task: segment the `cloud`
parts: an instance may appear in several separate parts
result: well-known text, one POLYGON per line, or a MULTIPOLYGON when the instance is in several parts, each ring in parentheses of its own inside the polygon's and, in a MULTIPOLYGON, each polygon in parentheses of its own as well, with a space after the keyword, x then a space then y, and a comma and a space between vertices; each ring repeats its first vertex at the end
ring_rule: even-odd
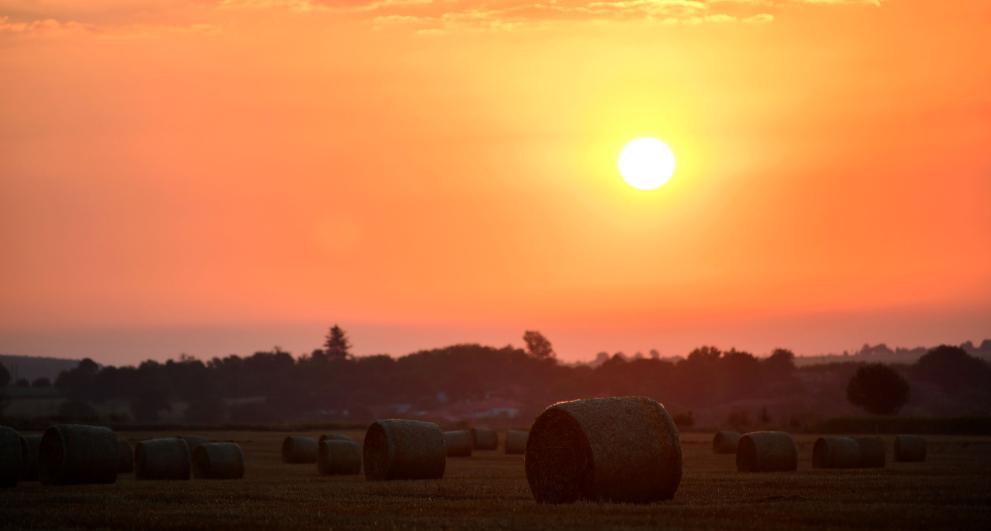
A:
POLYGON ((634 21, 668 24, 739 23, 760 24, 773 22, 775 10, 787 5, 804 4, 828 6, 849 5, 882 5, 882 0, 85 0, 0 0, 0 33, 41 34, 63 31, 89 31, 105 33, 142 33, 146 31, 215 31, 228 17, 267 11, 280 11, 301 16, 315 15, 371 22, 375 27, 408 26, 428 33, 451 28, 509 29, 573 22, 634 21))

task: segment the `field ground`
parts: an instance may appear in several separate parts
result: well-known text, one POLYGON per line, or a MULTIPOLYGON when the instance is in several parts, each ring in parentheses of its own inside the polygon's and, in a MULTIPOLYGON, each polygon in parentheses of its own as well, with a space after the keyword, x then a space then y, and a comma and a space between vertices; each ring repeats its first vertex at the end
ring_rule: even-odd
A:
MULTIPOLYGON (((135 481, 131 475, 121 476, 115 485, 95 486, 45 487, 37 483, 22 483, 14 489, 0 491, 0 527, 62 529, 74 528, 207 529, 232 528, 357 529, 641 529, 645 528, 765 530, 780 529, 991 529, 991 437, 929 437, 930 461, 917 464, 890 463, 885 470, 813 471, 810 465, 813 436, 799 436, 800 468, 797 473, 737 474, 733 456, 711 454, 709 434, 683 434, 684 478, 674 500, 648 505, 582 503, 562 506, 536 505, 529 491, 523 469, 523 457, 480 451, 470 458, 450 458, 442 481, 366 482, 363 477, 320 477, 312 465, 284 465, 279 453, 282 434, 271 432, 205 432, 211 439, 235 441, 243 446, 247 463, 246 479, 238 481, 197 480, 173 482, 135 481)), ((121 434, 131 442, 155 436, 149 432, 121 434)))

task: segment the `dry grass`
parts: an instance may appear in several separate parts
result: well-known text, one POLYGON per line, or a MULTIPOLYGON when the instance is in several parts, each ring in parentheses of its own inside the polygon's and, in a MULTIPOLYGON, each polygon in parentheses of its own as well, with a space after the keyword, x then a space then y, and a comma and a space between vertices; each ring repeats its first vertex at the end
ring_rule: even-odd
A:
MULTIPOLYGON (((252 432, 218 432, 204 434, 213 440, 238 442, 244 450, 247 468, 244 481, 136 481, 126 474, 114 485, 44 487, 37 483, 22 483, 16 489, 0 491, 0 526, 7 528, 35 528, 250 529, 273 528, 316 529, 444 528, 451 529, 643 529, 661 527, 672 529, 820 529, 824 528, 939 529, 986 529, 991 517, 991 438, 931 438, 927 463, 889 463, 886 469, 811 470, 812 436, 799 436, 799 472, 737 474, 733 455, 713 455, 710 434, 683 434, 684 477, 674 500, 647 505, 581 503, 561 506, 537 505, 532 499, 523 472, 522 456, 505 456, 501 451, 477 452, 472 458, 448 460, 443 480, 368 482, 361 476, 318 476, 313 465, 288 465, 281 462, 280 443, 285 434, 252 432)), ((122 435, 132 442, 156 436, 143 433, 122 435)), ((362 432, 352 432, 355 441, 362 441, 362 432)), ((893 438, 884 438, 890 450, 893 438)))

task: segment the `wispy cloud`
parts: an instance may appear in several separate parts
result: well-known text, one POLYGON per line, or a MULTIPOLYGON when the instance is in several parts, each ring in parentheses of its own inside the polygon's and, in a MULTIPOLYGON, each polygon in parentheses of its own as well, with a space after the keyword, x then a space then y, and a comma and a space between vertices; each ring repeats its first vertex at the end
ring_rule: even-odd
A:
POLYGON ((227 17, 264 11, 279 11, 304 16, 346 17, 351 20, 369 21, 377 27, 403 25, 427 32, 460 27, 487 29, 510 29, 573 22, 636 21, 663 24, 743 23, 758 24, 773 22, 775 9, 789 4, 850 5, 881 5, 883 0, 85 0, 0 0, 0 33, 35 34, 70 31, 87 31, 103 33, 138 32, 159 28, 163 31, 215 31, 227 17))

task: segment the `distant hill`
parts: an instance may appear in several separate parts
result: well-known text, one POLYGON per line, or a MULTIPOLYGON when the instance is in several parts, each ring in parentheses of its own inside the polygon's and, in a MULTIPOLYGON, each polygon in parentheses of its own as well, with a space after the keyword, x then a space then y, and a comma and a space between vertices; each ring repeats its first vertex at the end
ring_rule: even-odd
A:
MULTIPOLYGON (((893 349, 882 343, 877 345, 871 345, 865 344, 859 351, 851 353, 846 351, 840 354, 829 354, 810 356, 799 356, 794 359, 797 366, 805 366, 839 362, 868 362, 894 364, 913 364, 928 351, 929 347, 902 348, 898 347, 893 349)), ((991 362, 991 339, 986 339, 976 346, 970 341, 957 345, 969 354, 978 358, 991 362)))
POLYGON ((36 378, 46 377, 54 381, 62 370, 72 369, 78 365, 79 360, 71 359, 16 355, 0 354, 0 363, 10 371, 12 383, 21 377, 33 382, 36 378))

